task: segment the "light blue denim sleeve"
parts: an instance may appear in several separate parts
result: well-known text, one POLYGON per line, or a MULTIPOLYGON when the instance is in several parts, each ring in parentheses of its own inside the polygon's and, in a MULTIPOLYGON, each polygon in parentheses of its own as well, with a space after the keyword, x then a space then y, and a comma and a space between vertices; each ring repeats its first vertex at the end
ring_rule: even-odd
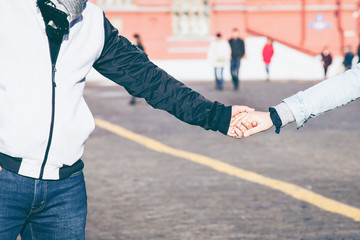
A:
POLYGON ((344 105, 359 98, 360 96, 360 63, 354 68, 342 74, 326 80, 294 95, 283 100, 288 106, 292 112, 297 124, 298 128, 304 125, 308 119, 315 117, 328 111, 344 105))

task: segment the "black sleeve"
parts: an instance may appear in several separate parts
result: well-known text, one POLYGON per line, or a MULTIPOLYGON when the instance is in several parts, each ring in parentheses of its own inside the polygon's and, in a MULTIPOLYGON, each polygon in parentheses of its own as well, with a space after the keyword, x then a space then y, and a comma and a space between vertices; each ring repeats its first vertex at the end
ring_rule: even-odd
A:
POLYGON ((99 73, 125 88, 133 96, 144 98, 154 108, 165 110, 179 119, 187 123, 200 126, 205 129, 209 129, 227 134, 228 129, 231 117, 231 107, 226 107, 222 104, 218 102, 213 102, 206 99, 198 93, 187 87, 182 83, 178 81, 150 61, 145 53, 133 45, 124 37, 118 36, 118 32, 104 16, 105 40, 103 51, 93 66, 99 73))
POLYGON ((241 56, 242 58, 245 54, 245 44, 243 40, 241 40, 242 56, 241 54, 241 56))

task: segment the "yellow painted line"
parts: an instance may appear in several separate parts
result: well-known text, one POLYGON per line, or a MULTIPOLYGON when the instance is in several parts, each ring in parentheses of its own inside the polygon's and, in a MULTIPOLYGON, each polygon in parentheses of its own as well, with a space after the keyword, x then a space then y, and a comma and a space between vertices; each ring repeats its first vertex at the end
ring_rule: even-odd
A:
POLYGON ((352 219, 355 221, 360 221, 360 209, 350 206, 315 193, 296 185, 285 182, 260 175, 256 173, 239 168, 212 158, 193 153, 180 150, 167 146, 162 143, 150 138, 135 133, 106 121, 96 119, 95 121, 97 126, 127 139, 138 143, 152 150, 188 160, 211 168, 217 171, 231 175, 247 181, 259 184, 284 193, 296 199, 306 202, 326 211, 342 215, 352 219))

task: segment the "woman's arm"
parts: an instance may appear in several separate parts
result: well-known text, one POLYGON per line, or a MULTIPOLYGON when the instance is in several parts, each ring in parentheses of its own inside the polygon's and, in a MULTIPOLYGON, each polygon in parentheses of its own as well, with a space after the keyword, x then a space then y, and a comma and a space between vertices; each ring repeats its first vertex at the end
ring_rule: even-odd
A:
POLYGON ((270 113, 256 112, 249 113, 247 117, 241 121, 233 122, 232 120, 231 125, 235 126, 247 137, 262 131, 266 131, 274 125, 276 128, 276 133, 280 133, 280 128, 285 126, 292 122, 296 121, 298 129, 299 128, 304 125, 308 120, 326 112, 349 103, 359 98, 360 96, 360 63, 354 68, 344 73, 324 81, 294 95, 285 99, 278 105, 269 109, 270 113), (246 127, 249 123, 253 123, 254 128, 247 130, 246 127))
POLYGON ((360 96, 360 65, 357 65, 356 67, 344 73, 324 81, 294 95, 288 98, 284 99, 282 103, 274 107, 278 114, 282 122, 282 128, 292 121, 296 121, 298 128, 304 125, 308 120, 333 109, 347 104, 352 101, 357 100, 360 96))

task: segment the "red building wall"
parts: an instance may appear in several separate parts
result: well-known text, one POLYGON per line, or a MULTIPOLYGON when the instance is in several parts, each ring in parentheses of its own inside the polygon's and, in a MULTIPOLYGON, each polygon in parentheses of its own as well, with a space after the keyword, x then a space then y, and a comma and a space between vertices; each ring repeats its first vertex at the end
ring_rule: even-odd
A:
MULTIPOLYGON (((251 36, 268 36, 280 42, 311 55, 318 54, 326 44, 334 54, 342 54, 344 45, 351 45, 354 51, 357 47, 359 32, 359 1, 355 0, 211 0, 210 5, 210 31, 212 36, 217 32, 222 32, 226 38, 230 37, 232 27, 237 27, 244 38, 251 36)), ((130 38, 135 33, 140 33, 143 39, 146 51, 152 59, 201 59, 206 58, 206 50, 211 40, 211 36, 197 37, 181 37, 173 36, 172 23, 172 0, 135 0, 135 5, 131 8, 105 9, 106 16, 115 23, 121 22, 119 28, 124 36, 130 38)))

